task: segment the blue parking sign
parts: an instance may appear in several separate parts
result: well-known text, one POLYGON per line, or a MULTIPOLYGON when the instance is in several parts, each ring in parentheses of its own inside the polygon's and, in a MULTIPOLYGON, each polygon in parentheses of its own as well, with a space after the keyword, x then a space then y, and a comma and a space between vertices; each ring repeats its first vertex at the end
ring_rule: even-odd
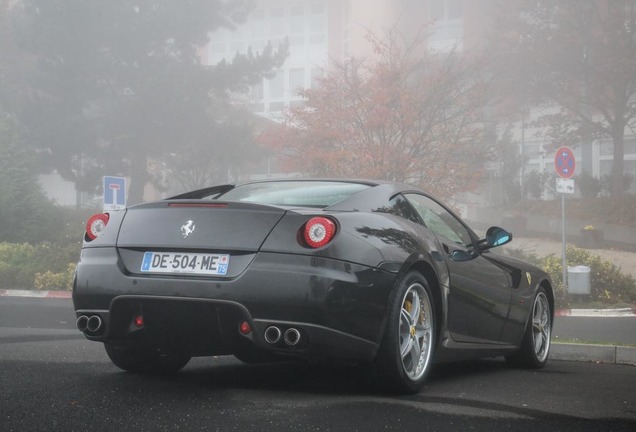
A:
POLYGON ((103 208, 104 212, 124 209, 126 206, 126 181, 124 177, 103 176, 103 208))

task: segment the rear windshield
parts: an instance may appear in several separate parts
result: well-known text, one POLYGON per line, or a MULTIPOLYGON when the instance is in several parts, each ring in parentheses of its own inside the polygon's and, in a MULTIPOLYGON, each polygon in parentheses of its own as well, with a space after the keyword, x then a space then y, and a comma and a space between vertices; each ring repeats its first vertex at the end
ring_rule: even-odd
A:
POLYGON ((346 182, 312 181, 283 181, 279 182, 268 182, 248 184, 239 186, 216 198, 221 200, 250 202, 264 204, 282 206, 294 206, 324 208, 339 202, 371 186, 368 185, 346 182))

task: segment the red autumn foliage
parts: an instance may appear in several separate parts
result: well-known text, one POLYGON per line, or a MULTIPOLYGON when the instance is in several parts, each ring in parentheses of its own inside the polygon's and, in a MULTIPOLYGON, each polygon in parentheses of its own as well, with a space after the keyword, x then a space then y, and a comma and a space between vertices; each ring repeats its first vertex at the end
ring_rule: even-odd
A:
POLYGON ((450 198, 458 192, 472 189, 483 170, 483 108, 486 104, 486 87, 479 75, 479 69, 474 61, 457 52, 438 54, 427 52, 419 39, 408 43, 391 33, 385 40, 369 37, 375 54, 366 59, 354 59, 334 67, 319 82, 318 87, 302 93, 306 100, 305 106, 287 111, 282 123, 273 126, 260 136, 260 141, 279 155, 284 170, 308 175, 381 179, 417 184, 440 197, 450 198))

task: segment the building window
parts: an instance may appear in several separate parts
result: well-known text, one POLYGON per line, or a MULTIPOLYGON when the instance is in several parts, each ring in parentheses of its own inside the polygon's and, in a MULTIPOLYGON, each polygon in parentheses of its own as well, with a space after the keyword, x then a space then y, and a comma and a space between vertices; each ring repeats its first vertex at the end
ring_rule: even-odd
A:
POLYGON ((457 19, 461 19, 463 16, 463 0, 431 0, 431 19, 435 21, 448 21, 457 19))
POLYGON ((262 81, 258 83, 251 86, 251 97, 253 101, 259 101, 263 100, 264 93, 263 92, 263 85, 262 81))
POLYGON ((429 43, 431 49, 442 51, 449 51, 456 47, 461 49, 463 40, 463 0, 431 0, 430 16, 433 21, 429 43))
POLYGON ((463 0, 448 0, 446 9, 447 19, 461 19, 463 16, 463 0))
POLYGON ((269 112, 275 113, 277 112, 281 112, 284 110, 285 106, 284 102, 274 102, 269 104, 269 112))
POLYGON ((310 19, 310 44, 320 44, 325 42, 325 21, 326 17, 324 9, 321 4, 313 4, 311 11, 312 13, 310 19))
POLYGON ((273 38, 277 38, 285 35, 285 23, 284 8, 280 7, 271 9, 270 26, 270 34, 273 38))
POLYGON ((284 15, 284 8, 279 6, 280 7, 273 7, 271 10, 271 17, 273 18, 277 18, 281 17, 281 19, 284 15))
POLYGON ((314 89, 318 87, 319 85, 319 80, 324 76, 324 72, 323 69, 319 68, 312 68, 311 71, 311 88, 314 89))
POLYGON ((232 53, 239 53, 244 52, 245 48, 244 42, 239 40, 235 40, 237 41, 232 41, 231 45, 231 49, 230 49, 232 53))
POLYGON ((294 68, 289 70, 289 83, 290 97, 294 98, 298 98, 298 92, 304 89, 304 68, 294 68))
MULTIPOLYGON (((603 140, 600 145, 600 154, 603 156, 613 156, 613 152, 614 146, 612 140, 603 140)), ((624 151, 625 155, 636 154, 636 138, 624 138, 624 151)))
POLYGON ((278 70, 273 78, 269 80, 269 92, 270 98, 275 99, 282 99, 284 96, 284 70, 278 70))
POLYGON ((294 5, 290 8, 289 33, 289 42, 291 46, 301 46, 305 44, 305 23, 304 8, 302 4, 298 5, 294 5))
POLYGON ((312 14, 324 14, 324 4, 320 2, 313 2, 311 6, 311 10, 312 14))
POLYGON ((266 37, 266 23, 264 13, 261 9, 254 12, 251 22, 251 37, 254 39, 262 39, 266 37))

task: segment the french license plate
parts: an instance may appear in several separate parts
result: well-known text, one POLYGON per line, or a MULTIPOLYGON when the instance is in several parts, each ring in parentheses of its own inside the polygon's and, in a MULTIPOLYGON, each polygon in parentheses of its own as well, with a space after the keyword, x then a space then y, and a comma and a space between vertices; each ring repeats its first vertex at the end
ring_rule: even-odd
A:
POLYGON ((229 263, 230 255, 226 254, 175 253, 153 252, 145 252, 143 258, 141 268, 141 272, 163 273, 183 273, 205 275, 226 275, 229 263))

